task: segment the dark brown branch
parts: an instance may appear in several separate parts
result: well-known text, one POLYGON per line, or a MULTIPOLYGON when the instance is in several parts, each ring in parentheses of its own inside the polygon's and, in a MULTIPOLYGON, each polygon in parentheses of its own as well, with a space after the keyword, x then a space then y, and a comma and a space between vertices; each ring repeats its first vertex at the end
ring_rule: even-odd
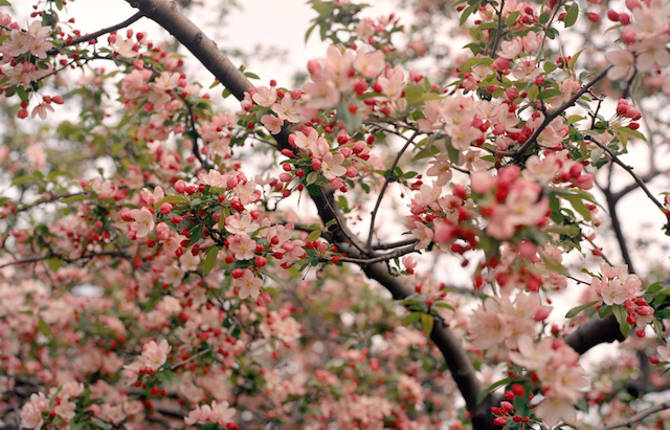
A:
POLYGON ((620 333, 619 325, 613 313, 604 318, 595 318, 583 324, 570 334, 566 339, 566 343, 581 355, 593 347, 602 343, 607 343, 617 341, 622 341, 626 338, 620 333))
POLYGON ((114 251, 104 251, 88 253, 76 258, 71 258, 54 253, 49 253, 45 255, 25 258, 8 262, 0 265, 0 269, 13 265, 37 263, 38 262, 54 258, 61 260, 69 264, 84 260, 88 260, 95 257, 103 257, 105 256, 129 259, 129 255, 123 251, 116 250, 114 251))
MULTIPOLYGON (((247 79, 197 26, 176 10, 176 2, 156 0, 127 0, 145 15, 167 30, 182 44, 239 100, 244 99, 244 93, 252 86, 247 79)), ((473 428, 477 430, 493 430, 492 417, 486 401, 477 406, 476 397, 483 388, 469 359, 461 344, 448 327, 441 324, 435 324, 431 337, 440 350, 465 401, 472 418, 473 428)), ((346 249, 347 254, 355 258, 366 258, 370 254, 363 250, 364 246, 348 229, 334 202, 333 192, 331 188, 321 187, 317 195, 310 195, 324 225, 330 225, 333 220, 336 224, 330 228, 329 234, 340 250, 346 249)), ((407 297, 413 290, 389 274, 385 264, 381 263, 363 265, 365 273, 385 287, 397 298, 407 297)), ((288 133, 283 130, 273 137, 278 141, 279 149, 288 148, 288 133)))
MULTIPOLYGON (((430 337, 441 352, 456 384, 466 403, 467 408, 471 415, 472 424, 474 429, 494 429, 490 412, 490 396, 478 405, 476 400, 478 395, 484 388, 478 379, 474 368, 460 341, 440 319, 436 319, 430 337)), ((414 292, 408 286, 389 274, 386 267, 383 263, 376 263, 362 267, 369 279, 374 279, 386 288, 396 300, 402 300, 414 292)))
POLYGON ((574 105, 579 98, 587 92, 598 82, 605 77, 612 66, 610 65, 602 71, 586 84, 574 95, 562 105, 553 111, 544 116, 544 119, 540 125, 531 135, 528 139, 518 150, 510 152, 505 152, 504 155, 513 156, 517 162, 522 158, 524 154, 532 145, 536 143, 537 139, 542 132, 553 120, 559 116, 569 108, 574 105))
POLYGON ((500 6, 498 11, 496 11, 497 15, 497 25, 495 38, 492 44, 491 49, 489 56, 494 58, 501 37, 502 27, 502 16, 505 3, 505 0, 501 0, 500 6))
MULTIPOLYGON (((639 187, 639 185, 635 182, 626 186, 620 190, 616 192, 612 193, 612 197, 615 202, 617 202, 622 198, 639 187)), ((644 175, 640 176, 640 180, 645 183, 649 182, 662 173, 662 172, 654 169, 644 175)))
POLYGON ((406 240, 399 241, 395 242, 385 243, 380 243, 372 246, 373 249, 378 250, 383 250, 392 249, 403 246, 412 244, 416 244, 418 241, 418 239, 408 239, 406 240))
POLYGON ((142 12, 138 12, 133 15, 127 19, 119 23, 102 29, 97 31, 78 38, 74 39, 62 47, 55 47, 47 51, 47 55, 55 55, 59 53, 66 47, 72 46, 95 39, 101 36, 126 27, 132 24, 137 21, 144 16, 142 12))
POLYGON ((415 249, 414 244, 398 249, 392 252, 387 253, 370 258, 363 258, 341 257, 341 261, 355 263, 361 265, 365 265, 380 262, 384 262, 412 253, 419 253, 419 251, 415 249))

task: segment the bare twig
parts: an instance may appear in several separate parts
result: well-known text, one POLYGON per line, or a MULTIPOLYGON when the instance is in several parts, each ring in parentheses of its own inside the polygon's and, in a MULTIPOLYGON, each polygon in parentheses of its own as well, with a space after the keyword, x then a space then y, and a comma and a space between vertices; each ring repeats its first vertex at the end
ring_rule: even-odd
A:
POLYGON ((418 239, 408 239, 406 240, 399 241, 395 242, 385 243, 380 243, 372 246, 373 249, 378 250, 385 250, 397 248, 403 246, 412 244, 416 244, 418 241, 418 239))
POLYGON ((69 264, 79 261, 86 260, 97 257, 111 256, 109 257, 131 258, 125 251, 116 250, 114 251, 104 251, 88 253, 76 258, 70 258, 60 254, 50 253, 40 256, 29 257, 22 259, 11 261, 0 265, 0 269, 13 265, 28 264, 34 263, 54 258, 61 260, 69 264))
POLYGON ((540 125, 522 145, 518 150, 505 153, 505 155, 513 156, 517 162, 522 158, 524 153, 534 144, 536 143, 537 139, 544 129, 556 118, 566 111, 569 107, 573 106, 578 99, 587 92, 598 82, 605 77, 612 66, 610 65, 602 71, 586 84, 566 102, 553 111, 544 116, 544 119, 540 125))
POLYGON ((493 42, 489 56, 494 57, 499 43, 502 30, 502 15, 505 4, 505 0, 501 0, 500 6, 498 11, 496 11, 497 15, 497 25, 495 38, 493 42))
POLYGON ((615 423, 604 426, 602 430, 611 430, 623 427, 631 427, 635 424, 640 422, 647 417, 653 414, 670 408, 670 401, 665 401, 655 406, 641 411, 629 418, 615 423))
POLYGON ((187 359, 174 364, 170 366, 170 370, 174 370, 208 353, 212 351, 212 347, 208 347, 204 349, 195 354, 194 354, 187 359))
POLYGON ((612 161, 621 167, 628 172, 637 184, 645 193, 654 204, 663 212, 666 211, 664 207, 649 190, 644 182, 633 170, 634 169, 623 162, 606 146, 601 143, 591 136, 586 135, 585 138, 595 143, 599 147, 605 151, 610 157, 612 161))
POLYGON ((401 157, 415 139, 419 132, 415 131, 407 140, 404 146, 397 154, 391 166, 387 171, 382 188, 378 197, 371 215, 371 217, 368 235, 366 243, 366 249, 371 249, 372 238, 374 233, 375 219, 389 183, 394 175, 394 171, 401 157))
POLYGON ((341 261, 355 263, 361 265, 365 265, 374 263, 379 262, 389 261, 396 258, 412 253, 420 253, 415 248, 413 243, 412 245, 397 249, 396 251, 391 252, 370 258, 362 258, 340 257, 341 261))
POLYGON ((119 23, 102 29, 97 31, 78 38, 73 39, 70 43, 68 43, 64 46, 59 47, 55 47, 47 51, 47 55, 55 55, 59 53, 66 47, 75 45, 95 39, 101 36, 126 27, 132 24, 144 16, 143 12, 138 12, 133 15, 127 19, 119 23))

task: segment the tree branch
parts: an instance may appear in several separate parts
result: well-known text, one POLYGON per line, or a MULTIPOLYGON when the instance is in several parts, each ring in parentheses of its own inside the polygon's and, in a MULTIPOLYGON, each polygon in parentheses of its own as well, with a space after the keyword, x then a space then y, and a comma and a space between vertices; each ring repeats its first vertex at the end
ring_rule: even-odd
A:
POLYGON ((646 185, 639 176, 637 176, 633 170, 633 168, 622 162, 609 148, 598 141, 594 138, 588 135, 584 137, 594 143, 599 147, 605 151, 610 157, 613 162, 617 164, 629 173, 632 177, 636 183, 644 192, 655 205, 664 213, 665 209, 664 207, 649 190, 646 185))
MULTIPOLYGON (((138 12, 133 15, 127 19, 117 24, 110 26, 89 34, 72 40, 66 44, 67 47, 75 45, 95 39, 105 34, 113 32, 126 27, 132 24, 144 16, 143 12, 138 12)), ((61 50, 65 47, 61 46, 62 47, 55 47, 47 51, 47 55, 55 55, 61 52, 61 50)))
POLYGON ((366 249, 371 249, 372 236, 373 236, 376 217, 377 214, 386 190, 391 179, 394 175, 394 171, 401 157, 419 133, 417 129, 406 142, 402 149, 398 152, 391 166, 387 171, 383 185, 372 212, 368 236, 366 243, 366 249))
POLYGON ((647 417, 653 414, 670 408, 670 401, 665 401, 655 406, 641 411, 626 420, 620 421, 603 427, 603 430, 611 430, 623 427, 631 427, 635 424, 641 421, 647 417))
POLYGON ((605 77, 612 66, 610 65, 602 71, 586 84, 572 97, 562 105, 553 111, 544 116, 544 120, 540 125, 522 145, 518 150, 514 151, 500 152, 504 155, 513 156, 517 162, 522 158, 524 153, 534 144, 541 133, 553 120, 559 116, 570 107, 573 106, 578 99, 587 92, 598 82, 605 77))
MULTIPOLYGON (((240 101, 244 98, 244 93, 252 86, 246 78, 217 47, 194 23, 178 12, 174 1, 160 0, 126 0, 140 9, 143 14, 157 23, 168 31, 181 43, 240 101)), ((447 327, 440 323, 434 325, 431 338, 439 348, 466 403, 467 408, 471 415, 474 430, 493 430, 493 418, 488 407, 488 399, 477 406, 476 397, 483 388, 467 355, 459 341, 447 327)), ((319 194, 310 196, 315 204, 322 222, 326 225, 335 220, 337 225, 329 233, 340 250, 346 250, 347 254, 355 258, 369 257, 369 253, 363 249, 365 245, 350 233, 334 203, 333 190, 325 187, 320 187, 319 194)), ((368 277, 377 281, 391 292, 394 298, 405 298, 414 291, 389 274, 384 263, 363 264, 363 269, 368 277)), ((274 136, 278 143, 279 149, 289 148, 287 131, 283 130, 274 136)))
POLYGON ((583 354, 593 347, 602 343, 607 343, 615 341, 622 341, 626 338, 620 333, 619 325, 613 313, 604 318, 594 318, 580 326, 566 338, 566 343, 578 353, 583 354))

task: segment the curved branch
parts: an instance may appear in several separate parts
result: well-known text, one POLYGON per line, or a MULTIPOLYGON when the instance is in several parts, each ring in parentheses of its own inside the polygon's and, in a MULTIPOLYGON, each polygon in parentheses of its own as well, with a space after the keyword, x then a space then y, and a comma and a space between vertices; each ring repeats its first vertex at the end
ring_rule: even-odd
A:
POLYGON ((605 151, 610 157, 612 161, 621 167, 627 172, 631 175, 635 182, 644 192, 651 201, 665 214, 665 209, 663 205, 650 191, 647 187, 643 180, 634 172, 633 168, 626 164, 605 145, 600 142, 591 136, 586 135, 585 138, 595 143, 599 147, 605 151))
POLYGON ((366 249, 370 249, 374 232, 375 222, 377 214, 386 190, 394 175, 394 171, 401 157, 414 140, 419 133, 417 129, 406 142, 402 149, 398 152, 391 166, 388 170, 385 177, 384 183, 378 197, 371 215, 368 237, 366 243, 366 249))
POLYGON ((644 410, 634 415, 628 419, 611 424, 604 427, 603 426, 603 430, 611 430, 623 427, 632 427, 633 425, 638 423, 647 417, 653 414, 670 408, 670 401, 665 401, 653 407, 644 410))
MULTIPOLYGON (((196 25, 176 10, 176 2, 164 0, 126 0, 140 9, 143 14, 157 23, 168 31, 181 43, 239 100, 244 99, 244 92, 252 86, 246 78, 196 25)), ((479 430, 493 430, 493 418, 488 407, 488 399, 477 406, 476 398, 483 387, 478 379, 474 368, 460 342, 447 327, 438 321, 434 326, 431 337, 440 350, 465 401, 472 418, 473 428, 479 430)), ((333 196, 333 190, 326 187, 320 187, 319 194, 310 196, 315 204, 322 222, 327 225, 334 220, 336 224, 329 233, 340 250, 346 250, 348 254, 357 258, 369 257, 369 253, 363 250, 364 244, 348 231, 341 214, 337 211, 333 196)), ((395 298, 403 298, 412 293, 411 289, 389 274, 384 263, 365 264, 362 269, 370 279, 374 279, 391 292, 395 298)), ((274 136, 278 143, 279 149, 288 148, 288 133, 283 130, 274 136)))
POLYGON ((566 102, 553 111, 545 115, 544 119, 540 125, 522 145, 517 151, 506 152, 503 153, 504 155, 513 156, 517 162, 522 158, 524 153, 534 144, 541 133, 553 120, 559 116, 570 107, 574 105, 579 98, 587 92, 598 82, 605 77, 612 66, 610 65, 602 71, 586 84, 566 102))
POLYGON ((138 8, 143 15, 152 20, 166 30, 191 52, 203 65, 208 70, 239 100, 244 99, 244 92, 253 86, 244 75, 236 68, 211 39, 205 36, 201 29, 177 10, 177 2, 164 0, 125 0, 132 6, 138 8))
MULTIPOLYGON (((67 47, 92 40, 98 37, 126 27, 132 24, 144 16, 143 12, 138 12, 133 15, 127 19, 119 23, 102 29, 97 31, 78 38, 72 40, 68 43, 65 43, 67 47)), ((64 47, 55 47, 47 51, 47 55, 55 55, 61 52, 64 47)))
MULTIPOLYGON (((460 341, 441 319, 436 318, 430 337, 444 357, 451 374, 458 388, 466 403, 467 408, 471 415, 472 424, 474 429, 493 429, 492 417, 490 413, 491 395, 477 405, 477 396, 484 388, 477 377, 476 372, 460 341)), ((397 278, 390 275, 384 263, 376 263, 361 267, 369 279, 374 279, 388 290, 396 300, 402 300, 414 292, 397 278)))
POLYGON ((622 341, 626 338, 621 334, 618 323, 614 314, 611 314, 604 318, 595 318, 583 324, 570 334, 566 339, 566 343, 581 355, 593 347, 602 343, 609 343, 615 341, 622 341))

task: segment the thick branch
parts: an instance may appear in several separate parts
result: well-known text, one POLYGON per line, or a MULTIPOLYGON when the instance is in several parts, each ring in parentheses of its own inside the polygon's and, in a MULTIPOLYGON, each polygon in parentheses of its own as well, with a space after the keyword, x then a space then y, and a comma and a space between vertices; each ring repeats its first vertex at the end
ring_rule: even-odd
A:
POLYGON ((195 56, 238 100, 242 100, 245 91, 253 86, 247 79, 230 61, 210 38, 206 37, 201 29, 177 10, 177 2, 164 0, 127 0, 133 7, 137 7, 144 16, 154 21, 171 34, 195 56))
MULTIPOLYGON (((175 2, 156 0, 132 0, 132 4, 140 9, 145 16, 153 20, 168 31, 181 43, 238 99, 243 99, 244 92, 252 86, 243 75, 216 46, 214 42, 205 36, 197 26, 177 11, 175 2)), ((447 327, 440 323, 435 325, 431 337, 442 353, 465 401, 475 429, 488 430, 493 428, 491 415, 486 401, 477 407, 476 396, 483 388, 467 355, 459 341, 447 327)), ((321 187, 318 195, 310 195, 317 208, 321 221, 328 226, 330 221, 335 220, 337 224, 329 231, 332 241, 338 243, 338 248, 354 258, 365 258, 371 256, 364 249, 364 244, 349 232, 342 216, 336 208, 331 188, 321 187)), ((395 298, 403 298, 412 293, 411 289, 389 274, 384 263, 375 263, 362 266, 365 273, 389 290, 395 298)), ((288 148, 288 133, 284 130, 274 136, 279 145, 279 149, 288 148)))
MULTIPOLYGON (((478 379, 474 368, 461 343, 449 328, 441 320, 436 319, 430 336, 444 357, 453 378, 466 403, 466 407, 470 413, 474 429, 490 429, 494 428, 489 408, 490 398, 484 400, 478 405, 476 400, 478 395, 484 388, 478 379)), ((386 288, 396 300, 402 300, 414 292, 397 278, 390 275, 383 263, 376 263, 362 267, 369 279, 374 279, 386 288)))
POLYGON ((569 335, 566 339, 567 344, 572 347, 575 351, 581 355, 593 347, 602 343, 607 343, 615 341, 622 341, 626 338, 620 333, 619 325, 614 314, 611 314, 604 318, 595 318, 587 322, 582 325, 569 335))

